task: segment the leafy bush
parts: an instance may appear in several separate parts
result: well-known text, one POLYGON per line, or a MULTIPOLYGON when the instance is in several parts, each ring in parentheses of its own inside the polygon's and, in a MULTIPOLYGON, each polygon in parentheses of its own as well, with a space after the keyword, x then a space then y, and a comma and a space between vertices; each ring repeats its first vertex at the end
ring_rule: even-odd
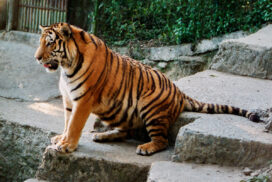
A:
POLYGON ((164 44, 178 44, 188 42, 195 42, 201 39, 204 39, 239 30, 249 30, 254 31, 263 24, 267 22, 272 22, 272 4, 271 0, 137 0, 96 0, 98 9, 96 20, 96 34, 108 42, 113 43, 125 44, 130 40, 149 40, 153 39, 158 40, 164 44))

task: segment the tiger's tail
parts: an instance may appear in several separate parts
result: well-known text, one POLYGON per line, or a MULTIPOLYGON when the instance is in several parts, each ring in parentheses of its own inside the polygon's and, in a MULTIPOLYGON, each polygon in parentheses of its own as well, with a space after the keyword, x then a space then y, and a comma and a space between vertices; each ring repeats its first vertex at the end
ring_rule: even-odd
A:
POLYGON ((200 102, 185 95, 184 100, 185 98, 185 105, 184 110, 187 111, 198 112, 202 113, 219 114, 231 114, 240 116, 245 117, 254 122, 260 122, 262 121, 259 116, 255 113, 240 108, 227 105, 213 104, 206 103, 200 102))

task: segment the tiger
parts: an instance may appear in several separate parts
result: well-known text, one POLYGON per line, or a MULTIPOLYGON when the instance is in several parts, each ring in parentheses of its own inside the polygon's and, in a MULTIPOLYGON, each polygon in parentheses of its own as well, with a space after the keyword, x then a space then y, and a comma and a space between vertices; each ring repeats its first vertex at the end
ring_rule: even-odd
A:
POLYGON ((169 128, 177 119, 182 111, 188 111, 213 114, 218 113, 234 114, 245 117, 254 122, 261 122, 260 118, 257 113, 250 112, 244 109, 227 105, 211 104, 198 101, 188 96, 184 93, 171 81, 161 72, 147 65, 141 63, 127 56, 122 56, 112 50, 98 37, 85 31, 79 27, 62 22, 64 23, 56 23, 49 26, 39 26, 41 30, 40 44, 34 56, 38 62, 44 66, 47 71, 54 72, 60 67, 60 72, 59 89, 62 96, 64 111, 64 130, 62 134, 52 137, 51 142, 58 152, 67 153, 73 152, 77 149, 82 130, 88 118, 91 113, 95 114, 104 124, 113 129, 105 132, 97 132, 92 135, 92 140, 96 142, 112 141, 118 139, 125 139, 131 130, 141 128, 145 128, 150 139, 150 141, 137 146, 136 153, 145 156, 151 155, 168 147, 168 136, 169 128))

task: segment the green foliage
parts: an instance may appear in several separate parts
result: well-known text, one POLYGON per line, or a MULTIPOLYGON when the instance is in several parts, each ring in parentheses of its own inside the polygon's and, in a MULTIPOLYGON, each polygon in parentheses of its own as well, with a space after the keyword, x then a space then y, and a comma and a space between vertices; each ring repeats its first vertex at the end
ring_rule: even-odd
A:
POLYGON ((141 40, 141 41, 154 39, 159 41, 164 44, 178 44, 188 42, 195 42, 201 39, 208 38, 239 30, 247 30, 254 31, 264 23, 272 21, 272 4, 271 0, 137 0, 100 0, 98 7, 98 15, 96 18, 97 34, 108 42, 115 43, 120 45, 125 44, 130 40, 141 40))
POLYGON ((244 180, 240 182, 269 182, 269 178, 266 176, 260 175, 258 176, 257 176, 247 180, 248 181, 244 181, 244 180))

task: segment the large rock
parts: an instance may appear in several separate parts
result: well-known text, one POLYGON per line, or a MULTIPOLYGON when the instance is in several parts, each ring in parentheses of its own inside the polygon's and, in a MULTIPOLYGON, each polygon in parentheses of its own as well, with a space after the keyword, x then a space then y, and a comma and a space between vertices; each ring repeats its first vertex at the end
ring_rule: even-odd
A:
POLYGON ((52 137, 54 133, 52 132, 45 131, 41 129, 24 125, 0 119, 0 177, 0 181, 23 181, 26 179, 34 176, 42 158, 42 154, 46 147, 50 142, 50 137, 52 137))
MULTIPOLYGON (((266 165, 268 161, 272 159, 271 149, 272 151, 272 134, 263 132, 265 125, 261 123, 253 123, 246 118, 230 115, 187 113, 185 117, 189 118, 198 117, 195 121, 181 128, 176 139, 175 148, 175 153, 173 157, 173 161, 191 161, 199 163, 214 163, 222 165, 243 166, 247 166, 256 167, 266 165)), ((176 83, 186 94, 203 102, 225 104, 231 105, 250 110, 255 109, 265 109, 271 107, 272 96, 271 92, 272 86, 272 81, 231 75, 208 70, 192 76, 181 79, 176 83)))
POLYGON ((164 161, 169 160, 170 155, 169 151, 165 151, 153 156, 149 157, 138 156, 135 152, 137 143, 130 141, 125 142, 97 143, 91 141, 90 137, 85 137, 83 136, 77 151, 69 155, 60 154, 53 149, 48 148, 44 154, 43 158, 43 162, 39 168, 37 174, 37 178, 52 181, 79 181, 94 182, 98 181, 109 182, 115 181, 122 182, 142 182, 146 180, 151 163, 155 161, 164 161))
POLYGON ((272 25, 269 25, 255 33, 248 36, 247 37, 234 40, 231 39, 223 42, 220 46, 217 54, 214 58, 211 68, 219 71, 228 72, 235 74, 244 75, 253 77, 260 78, 272 79, 272 25))
POLYGON ((212 165, 198 165, 186 163, 163 162, 156 162, 151 165, 147 182, 237 182, 248 178, 242 174, 239 169, 223 167, 220 167, 212 165))
POLYGON ((33 100, 38 101, 43 101, 51 99, 59 96, 58 85, 59 73, 50 74, 46 73, 45 69, 41 65, 37 64, 36 60, 34 59, 34 55, 36 48, 32 47, 28 45, 17 42, 9 42, 0 40, 0 96, 3 97, 29 101, 33 100))
POLYGON ((181 128, 177 137, 175 145, 175 153, 173 159, 175 161, 192 161, 198 163, 210 163, 224 165, 237 166, 261 167, 268 164, 268 161, 272 159, 272 153, 271 155, 272 145, 271 134, 263 132, 263 125, 251 122, 245 118, 240 118, 237 116, 213 115, 215 116, 203 115, 200 118, 189 124, 181 128))

